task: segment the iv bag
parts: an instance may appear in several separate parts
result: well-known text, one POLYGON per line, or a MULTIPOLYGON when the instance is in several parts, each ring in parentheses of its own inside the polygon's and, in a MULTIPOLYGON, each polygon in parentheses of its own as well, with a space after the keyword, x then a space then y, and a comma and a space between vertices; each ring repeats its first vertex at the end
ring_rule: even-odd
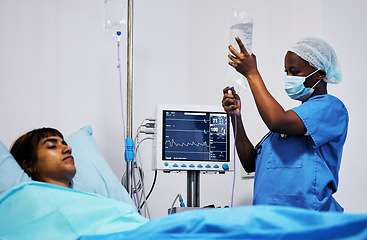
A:
MULTIPOLYGON (((252 52, 252 39, 253 23, 253 19, 254 18, 242 11, 240 11, 235 7, 233 10, 231 26, 230 27, 230 43, 236 50, 236 51, 240 52, 237 42, 236 43, 235 37, 239 37, 250 55, 252 52)), ((239 73, 231 66, 229 66, 228 69, 226 81, 227 80, 227 85, 235 87, 237 94, 242 90, 248 90, 248 83, 244 76, 239 73)))
POLYGON ((129 0, 104 0, 104 30, 106 31, 110 31, 113 33, 111 34, 116 34, 117 31, 121 31, 124 26, 126 26, 127 18, 127 1, 129 0))

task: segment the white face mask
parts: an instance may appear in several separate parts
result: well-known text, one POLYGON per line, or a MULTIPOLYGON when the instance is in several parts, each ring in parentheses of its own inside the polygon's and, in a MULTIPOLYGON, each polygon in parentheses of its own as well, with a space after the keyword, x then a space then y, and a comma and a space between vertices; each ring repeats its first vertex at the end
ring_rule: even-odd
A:
POLYGON ((285 76, 285 90, 290 98, 297 100, 304 101, 308 99, 312 94, 314 91, 314 87, 323 79, 321 79, 311 88, 306 88, 303 83, 304 83, 306 79, 321 69, 317 69, 317 70, 307 76, 285 76))

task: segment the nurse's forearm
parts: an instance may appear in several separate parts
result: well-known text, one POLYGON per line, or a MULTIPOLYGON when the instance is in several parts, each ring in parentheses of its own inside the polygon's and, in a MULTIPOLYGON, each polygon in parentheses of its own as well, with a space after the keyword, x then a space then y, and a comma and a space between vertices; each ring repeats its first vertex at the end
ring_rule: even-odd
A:
POLYGON ((247 76, 247 79, 255 101, 257 107, 261 117, 268 128, 272 131, 276 132, 280 131, 283 126, 284 121, 282 120, 286 117, 286 113, 282 107, 272 96, 267 89, 259 73, 247 76))
POLYGON ((241 116, 237 116, 235 119, 234 115, 231 119, 234 132, 236 135, 236 141, 235 143, 238 155, 241 163, 246 172, 250 173, 255 171, 255 167, 256 151, 253 145, 248 138, 244 128, 241 116), (237 134, 235 128, 236 124, 235 120, 237 120, 237 134))

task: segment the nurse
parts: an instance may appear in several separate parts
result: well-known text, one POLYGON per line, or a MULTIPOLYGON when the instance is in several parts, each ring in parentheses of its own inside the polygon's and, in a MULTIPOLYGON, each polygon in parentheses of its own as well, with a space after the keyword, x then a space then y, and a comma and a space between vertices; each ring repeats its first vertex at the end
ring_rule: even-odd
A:
POLYGON ((242 121, 241 110, 241 101, 239 95, 228 87, 223 89, 222 105, 225 111, 231 115, 232 126, 237 126, 237 132, 236 149, 242 165, 246 172, 255 172, 253 205, 275 205, 290 206, 321 211, 344 211, 332 195, 338 190, 338 174, 341 161, 343 146, 346 140, 348 124, 348 113, 343 103, 338 98, 327 93, 327 83, 335 84, 341 82, 341 72, 336 54, 332 47, 326 41, 316 38, 306 38, 302 39, 291 46, 285 56, 285 90, 290 98, 302 102, 299 106, 285 111, 268 91, 257 68, 256 56, 247 52, 240 39, 236 38, 241 52, 237 52, 230 44, 229 64, 233 67, 247 79, 258 110, 269 131, 255 147, 248 138, 242 121))

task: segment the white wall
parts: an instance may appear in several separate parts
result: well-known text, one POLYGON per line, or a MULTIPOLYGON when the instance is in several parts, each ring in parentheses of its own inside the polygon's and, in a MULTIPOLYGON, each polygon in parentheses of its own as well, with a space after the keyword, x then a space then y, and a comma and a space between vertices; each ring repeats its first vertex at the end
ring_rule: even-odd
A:
POLYGON ((367 182, 367 162, 364 153, 366 142, 365 137, 367 134, 367 130, 364 126, 367 115, 365 110, 366 108, 365 89, 367 89, 367 83, 364 76, 364 70, 366 67, 367 45, 367 29, 365 26, 367 19, 365 12, 367 6, 367 2, 362 0, 344 1, 323 0, 322 4, 323 14, 323 32, 324 36, 334 47, 337 52, 340 59, 343 72, 343 79, 341 83, 330 88, 330 92, 341 98, 344 102, 349 112, 350 119, 347 140, 344 149, 342 163, 340 173, 340 181, 339 190, 336 194, 336 197, 345 208, 346 212, 367 212, 367 193, 365 185, 367 182))
MULTIPOLYGON (((103 19, 103 0, 78 0, 13 0, 0 2, 0 22, 1 26, 0 49, 0 106, 1 110, 0 139, 7 147, 21 134, 36 127, 49 126, 59 128, 66 136, 87 124, 92 125, 95 137, 104 155, 119 178, 124 173, 122 122, 118 81, 116 39, 102 29, 103 19)), ((142 120, 153 115, 155 105, 159 103, 207 104, 221 105, 221 89, 226 85, 225 78, 227 71, 227 48, 229 40, 229 24, 232 7, 236 5, 255 17, 253 51, 257 56, 259 68, 270 91, 287 109, 297 104, 286 96, 283 89, 283 59, 286 47, 296 39, 306 36, 322 36, 322 25, 328 24, 323 17, 328 14, 321 10, 321 1, 263 0, 256 1, 244 0, 213 1, 209 0, 136 0, 134 20, 134 132, 142 120)), ((186 174, 159 174, 155 189, 149 201, 150 212, 153 218, 165 215, 177 193, 186 194, 186 174)), ((233 175, 201 175, 201 206, 212 204, 222 206, 230 204, 233 175)), ((361 167, 353 168, 351 163, 343 163, 338 197, 347 211, 359 212, 367 210, 363 203, 367 196, 362 194, 363 199, 359 201, 352 199, 355 181, 367 182, 361 167)), ((249 136, 255 143, 267 131, 260 119, 249 92, 242 92, 243 113, 249 136)), ((353 149, 364 149, 356 127, 362 125, 361 120, 351 118, 351 126, 344 154, 353 160, 355 166, 363 165, 361 154, 355 155, 353 149)), ((235 206, 251 204, 252 192, 252 180, 241 180, 241 170, 238 162, 236 174, 235 206)), ((147 141, 141 145, 141 156, 146 178, 146 186, 150 186, 153 176, 151 169, 151 143, 147 141)), ((347 80, 339 86, 350 87, 349 93, 335 89, 335 93, 343 99, 351 113, 358 114, 352 107, 353 97, 351 85, 346 85, 347 80)), ((350 54, 352 43, 348 46, 335 42, 341 54, 350 54)), ((126 63, 126 37, 122 36, 122 63, 126 63)), ((339 34, 338 29, 327 32, 324 28, 325 35, 335 38, 332 34, 339 34)), ((334 6, 338 12, 344 9, 339 2, 334 6)), ((354 34, 360 30, 356 27, 351 30, 354 34)), ((123 77, 127 71, 123 68, 123 77)))

